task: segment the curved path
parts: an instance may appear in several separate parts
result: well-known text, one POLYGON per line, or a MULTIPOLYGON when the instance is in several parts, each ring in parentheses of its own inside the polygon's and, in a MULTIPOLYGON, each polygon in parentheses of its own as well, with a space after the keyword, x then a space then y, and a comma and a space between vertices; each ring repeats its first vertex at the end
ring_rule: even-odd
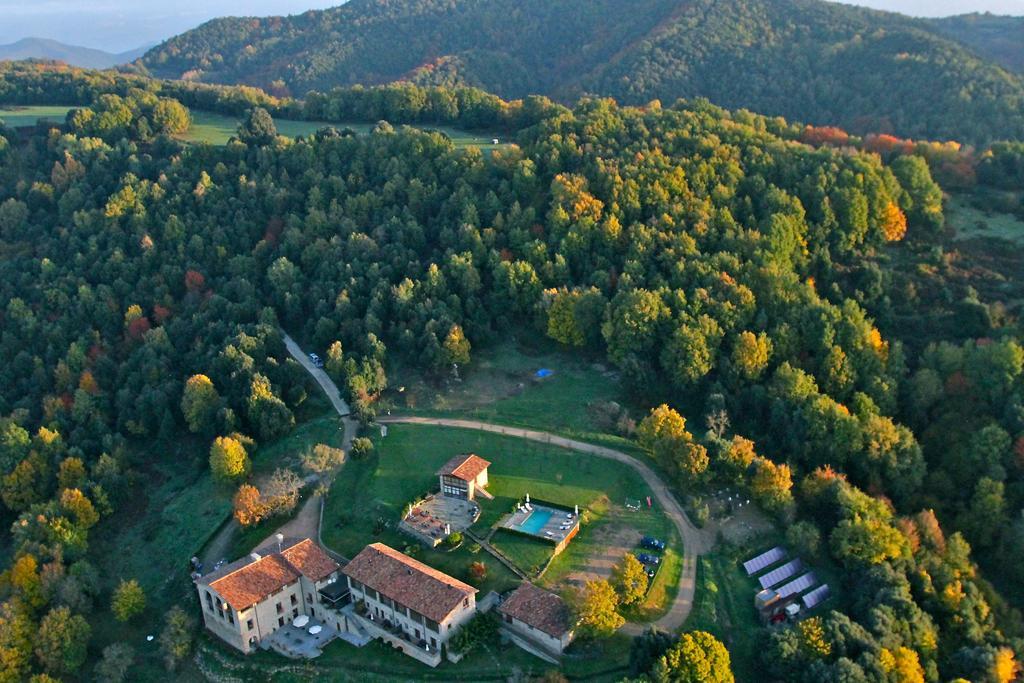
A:
MULTIPOLYGON (((323 369, 315 366, 309 357, 290 336, 282 331, 286 347, 290 354, 318 383, 340 417, 344 431, 342 447, 345 452, 349 452, 352 441, 358 432, 359 423, 350 417, 350 408, 341 397, 338 387, 323 369)), ((315 538, 323 545, 320 535, 322 526, 323 496, 315 493, 305 500, 294 517, 279 528, 258 546, 261 547, 276 543, 275 536, 280 533, 287 537, 306 538, 315 538)))
MULTIPOLYGON (((349 417, 350 411, 349 407, 341 397, 337 387, 324 370, 315 366, 309 357, 293 339, 281 330, 288 352, 297 361, 314 377, 341 418, 344 433, 342 447, 347 453, 358 430, 358 423, 349 417)), ((260 542, 253 550, 276 545, 276 535, 280 533, 287 537, 307 537, 320 539, 323 500, 321 494, 313 494, 304 500, 293 517, 260 542)), ((233 559, 227 556, 238 528, 237 522, 232 516, 206 545, 200 558, 204 566, 212 568, 217 561, 233 559)), ((316 478, 308 477, 304 482, 305 486, 316 484, 316 478)))
MULTIPOLYGON (((378 422, 429 425, 478 430, 540 442, 617 461, 630 467, 642 477, 651 490, 654 497, 677 529, 683 542, 682 571, 678 586, 678 593, 668 612, 652 624, 666 630, 675 631, 681 627, 692 609, 696 583, 697 558, 712 548, 704 534, 694 526, 665 483, 647 464, 623 452, 608 448, 559 436, 546 432, 494 424, 471 420, 422 417, 396 417, 378 417, 378 422)), ((646 625, 627 623, 622 630, 631 635, 637 635, 646 630, 646 625)))

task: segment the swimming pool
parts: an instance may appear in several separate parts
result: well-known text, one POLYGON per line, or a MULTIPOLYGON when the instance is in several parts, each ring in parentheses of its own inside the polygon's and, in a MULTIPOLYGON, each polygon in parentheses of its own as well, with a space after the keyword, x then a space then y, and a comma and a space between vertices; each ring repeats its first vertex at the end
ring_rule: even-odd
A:
POLYGON ((534 535, 539 535, 554 513, 551 510, 538 508, 534 510, 523 522, 518 525, 519 530, 534 535))

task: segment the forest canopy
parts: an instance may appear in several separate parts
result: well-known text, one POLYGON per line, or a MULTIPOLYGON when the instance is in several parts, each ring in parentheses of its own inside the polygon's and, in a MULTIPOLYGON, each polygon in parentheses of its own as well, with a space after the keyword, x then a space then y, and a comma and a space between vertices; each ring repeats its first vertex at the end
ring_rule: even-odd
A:
POLYGON ((41 69, 12 76, 75 91, 81 98, 64 126, 3 132, 0 173, 0 484, 4 520, 11 523, 12 564, 0 589, 0 646, 16 675, 40 669, 56 674, 79 663, 79 652, 38 655, 18 633, 88 636, 88 602, 38 589, 42 569, 88 593, 80 562, 89 562, 89 532, 129 496, 136 467, 162 452, 148 447, 188 431, 213 438, 209 464, 224 481, 245 475, 249 448, 289 433, 304 397, 304 371, 285 351, 282 329, 312 342, 362 421, 371 420, 392 368, 399 360, 438 376, 455 360, 524 328, 607 357, 637 401, 656 408, 639 428, 640 442, 678 487, 715 480, 737 483, 780 519, 814 525, 847 584, 862 598, 822 617, 828 652, 802 647, 798 630, 779 632, 765 650, 773 677, 806 681, 886 676, 897 660, 929 679, 981 678, 1022 650, 1020 623, 972 561, 971 547, 1000 552, 1020 571, 1024 464, 1024 353, 1017 337, 965 310, 980 335, 961 345, 934 343, 918 355, 879 330, 865 305, 847 292, 853 265, 904 239, 928 240, 944 225, 942 194, 924 158, 802 143, 786 121, 696 102, 626 108, 609 99, 583 98, 570 110, 539 98, 511 104, 477 91, 399 87, 337 92, 299 104, 253 92, 239 136, 224 146, 184 146, 153 125, 159 106, 172 122, 186 115, 165 100, 214 101, 240 106, 242 91, 41 69), (400 104, 419 92, 456 105, 448 116, 493 116, 515 130, 515 145, 486 156, 477 149, 457 150, 446 135, 400 126, 401 117, 439 116, 443 108, 400 104), (360 137, 327 130, 295 140, 274 135, 272 111, 353 106, 372 103, 400 117, 360 137), (709 407, 726 416, 704 434, 699 419, 709 407))

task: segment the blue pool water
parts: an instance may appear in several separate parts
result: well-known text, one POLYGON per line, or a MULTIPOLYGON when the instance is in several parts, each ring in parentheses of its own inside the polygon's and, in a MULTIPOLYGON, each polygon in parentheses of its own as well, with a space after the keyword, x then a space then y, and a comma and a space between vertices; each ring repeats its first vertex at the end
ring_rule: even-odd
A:
POLYGON ((539 535, 541 531, 551 518, 553 512, 545 509, 535 509, 528 518, 518 525, 521 531, 535 535, 539 535))

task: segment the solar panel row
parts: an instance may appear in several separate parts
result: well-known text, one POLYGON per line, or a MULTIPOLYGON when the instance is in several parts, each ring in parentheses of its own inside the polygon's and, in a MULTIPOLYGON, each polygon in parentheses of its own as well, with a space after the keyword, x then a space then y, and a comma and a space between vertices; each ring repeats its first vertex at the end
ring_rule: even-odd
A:
POLYGON ((785 558, 787 552, 781 547, 777 546, 749 560, 742 565, 748 576, 752 576, 767 567, 785 558))
POLYGON ((793 576, 803 569, 802 561, 798 558, 791 561, 767 573, 758 579, 762 589, 776 585, 793 576))
POLYGON ((780 598, 786 598, 793 595, 798 594, 811 587, 818 582, 814 572, 809 572, 784 585, 776 590, 780 598))
POLYGON ((828 584, 824 584, 807 593, 802 598, 805 608, 809 610, 813 608, 830 597, 830 590, 828 584))

